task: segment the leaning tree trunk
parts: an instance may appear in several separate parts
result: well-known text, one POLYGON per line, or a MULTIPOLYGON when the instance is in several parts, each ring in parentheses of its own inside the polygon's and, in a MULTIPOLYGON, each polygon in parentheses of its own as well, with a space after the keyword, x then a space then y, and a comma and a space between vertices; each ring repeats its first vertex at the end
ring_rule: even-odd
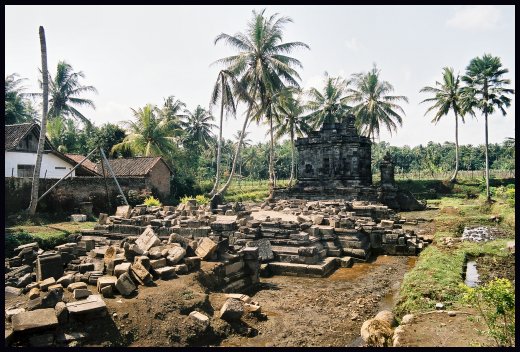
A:
POLYGON ((458 117, 456 111, 455 112, 455 123, 456 121, 455 128, 455 135, 456 151, 455 149, 456 155, 456 161, 455 170, 453 176, 452 176, 450 181, 451 183, 455 183, 457 182, 456 178, 458 173, 459 167, 459 153, 458 134, 458 117))
POLYGON ((486 187, 486 193, 487 201, 490 201, 491 197, 490 198, 489 178, 489 169, 488 148, 488 114, 486 110, 485 115, 485 159, 486 187))
POLYGON ((232 181, 234 174, 237 162, 240 154, 240 150, 243 143, 242 143, 249 120, 250 114, 252 107, 250 106, 243 125, 242 131, 233 160, 233 164, 232 165, 230 174, 226 183, 220 190, 213 195, 213 197, 218 196, 223 196, 229 187, 232 181))
POLYGON ((270 143, 269 164, 269 178, 270 176, 269 185, 269 199, 273 199, 274 195, 275 180, 274 169, 274 145, 273 126, 273 122, 272 115, 273 114, 269 113, 270 131, 270 143))
POLYGON ((219 135, 217 153, 217 160, 216 171, 215 182, 213 188, 209 194, 211 196, 213 196, 217 190, 220 180, 220 171, 221 151, 222 131, 223 119, 223 115, 224 103, 222 100, 221 105, 220 118, 219 135))
POLYGON ((31 198, 28 211, 31 216, 35 215, 38 199, 39 183, 41 166, 45 141, 48 106, 48 81, 47 56, 45 34, 43 26, 39 26, 39 31, 41 50, 43 93, 43 109, 40 130, 36 161, 33 178, 31 193, 31 198))
POLYGON ((291 170, 289 182, 289 188, 291 188, 294 177, 295 171, 295 155, 294 136, 294 132, 292 128, 291 128, 290 132, 291 144, 291 170))

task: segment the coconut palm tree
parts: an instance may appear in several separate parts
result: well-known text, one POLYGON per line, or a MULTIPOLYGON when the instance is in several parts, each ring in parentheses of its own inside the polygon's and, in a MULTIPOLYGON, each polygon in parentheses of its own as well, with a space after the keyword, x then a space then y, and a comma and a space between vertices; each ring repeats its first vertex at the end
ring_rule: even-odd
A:
POLYGON ((279 139, 285 135, 289 135, 291 144, 291 168, 289 184, 291 188, 295 173, 295 145, 294 143, 296 135, 301 137, 312 129, 308 122, 308 116, 303 115, 305 109, 301 99, 301 90, 291 90, 287 89, 283 95, 278 100, 275 111, 276 121, 274 128, 276 138, 279 139))
POLYGON ((216 126, 209 121, 214 121, 214 117, 207 111, 199 105, 198 105, 194 111, 185 110, 185 117, 183 121, 181 121, 181 125, 184 129, 185 133, 185 142, 191 146, 195 146, 200 149, 201 148, 206 149, 210 146, 213 133, 210 131, 216 126))
POLYGON ((143 108, 137 110, 131 109, 136 121, 126 121, 125 124, 128 129, 127 135, 122 142, 117 144, 112 147, 111 153, 119 152, 130 151, 135 155, 148 156, 165 156, 175 148, 175 143, 174 130, 169 122, 165 119, 160 118, 160 113, 158 107, 148 104, 143 108))
MULTIPOLYGON (((234 143, 238 146, 239 141, 241 143, 241 147, 245 149, 246 148, 250 146, 252 142, 252 140, 246 137, 249 135, 249 132, 244 132, 244 136, 242 136, 242 130, 237 130, 237 131, 233 136, 233 138, 238 142, 234 143)), ((239 159, 237 163, 239 167, 239 174, 241 178, 242 176, 242 167, 243 159, 241 155, 239 155, 239 159)))
MULTIPOLYGON (((215 38, 215 43, 222 41, 240 51, 238 54, 221 59, 216 62, 227 65, 226 69, 239 78, 251 98, 242 130, 245 131, 255 102, 262 107, 268 105, 270 97, 285 86, 299 86, 298 81, 300 77, 294 67, 302 67, 299 60, 286 55, 296 48, 309 48, 307 44, 300 42, 293 42, 283 43, 283 26, 293 21, 287 17, 279 17, 278 13, 268 17, 264 16, 265 9, 258 13, 253 10, 253 17, 244 33, 238 33, 233 36, 223 33, 215 38)), ((274 146, 271 144, 270 163, 270 198, 273 194, 274 184, 274 159, 273 154, 274 146)), ((234 170, 233 166, 229 180, 217 194, 222 194, 229 186, 234 170)), ((235 153, 237 157, 240 152, 241 142, 235 153)), ((271 120, 273 116, 266 116, 267 120, 271 120)), ((273 136, 270 144, 274 143, 273 136)))
POLYGON ((37 154, 33 178, 30 203, 28 209, 29 214, 32 216, 35 214, 38 200, 40 173, 46 134, 46 127, 48 108, 48 86, 49 88, 48 80, 47 59, 46 40, 43 26, 39 26, 39 33, 41 50, 42 72, 43 106, 42 117, 40 129, 40 133, 37 151, 37 154))
MULTIPOLYGON (((50 78, 50 90, 49 109, 48 114, 50 119, 60 116, 65 118, 71 117, 80 121, 87 125, 91 125, 91 121, 75 108, 84 106, 96 109, 92 100, 79 97, 85 93, 92 92, 97 93, 96 87, 80 85, 79 78, 85 78, 84 72, 74 72, 72 66, 64 61, 59 61, 57 67, 57 72, 54 79, 50 78)), ((34 96, 41 96, 41 93, 35 93, 34 96)))
POLYGON ((234 116, 236 115, 236 104, 234 95, 234 91, 239 84, 235 76, 229 70, 220 70, 215 84, 213 90, 210 101, 210 111, 212 106, 216 105, 219 98, 220 98, 220 111, 219 134, 217 144, 216 171, 215 182, 213 188, 208 195, 213 196, 217 190, 220 182, 220 168, 222 140, 222 129, 224 114, 224 110, 234 116))
POLYGON ((36 117, 36 113, 31 103, 26 97, 30 94, 24 93, 25 87, 22 85, 26 78, 19 78, 18 74, 14 73, 9 75, 5 78, 5 95, 4 118, 5 125, 7 125, 34 121, 36 117))
POLYGON ((367 73, 357 73, 352 75, 351 82, 356 89, 348 89, 348 94, 347 101, 358 104, 352 107, 351 112, 356 116, 358 125, 362 130, 363 133, 374 141, 375 137, 379 135, 381 125, 385 126, 389 132, 397 129, 397 125, 402 126, 402 118, 399 113, 405 115, 404 110, 395 102, 400 101, 408 102, 408 98, 404 96, 395 96, 389 95, 394 89, 392 85, 386 81, 380 80, 380 72, 374 63, 372 70, 367 73))
MULTIPOLYGON (((462 93, 459 75, 455 75, 453 68, 447 67, 443 67, 443 78, 442 83, 437 81, 435 83, 435 87, 426 86, 421 89, 420 92, 431 93, 435 96, 424 100, 420 103, 430 102, 435 103, 427 109, 425 115, 432 111, 435 111, 435 115, 431 122, 437 124, 442 117, 453 111, 455 118, 455 170, 450 180, 453 183, 455 183, 459 168, 459 155, 458 132, 458 117, 460 116, 463 123, 465 112, 462 108, 461 95, 462 93)), ((474 114, 470 110, 469 113, 474 114)))
POLYGON ((309 89, 308 93, 309 99, 306 108, 312 112, 307 116, 311 122, 314 129, 319 128, 324 123, 331 123, 340 122, 342 118, 350 108, 346 102, 346 97, 348 82, 341 77, 331 77, 326 71, 324 74, 324 85, 322 91, 319 90, 313 87, 309 89))
POLYGON ((505 117, 506 113, 505 107, 510 107, 510 98, 505 94, 514 94, 514 90, 504 87, 510 84, 510 79, 503 79, 503 75, 510 71, 503 67, 499 57, 494 57, 489 54, 484 54, 483 56, 472 59, 466 69, 466 74, 461 79, 468 85, 463 90, 463 105, 468 109, 478 109, 484 114, 485 120, 485 150, 486 184, 486 198, 490 202, 489 180, 488 135, 488 115, 493 114, 496 110, 500 110, 505 117))

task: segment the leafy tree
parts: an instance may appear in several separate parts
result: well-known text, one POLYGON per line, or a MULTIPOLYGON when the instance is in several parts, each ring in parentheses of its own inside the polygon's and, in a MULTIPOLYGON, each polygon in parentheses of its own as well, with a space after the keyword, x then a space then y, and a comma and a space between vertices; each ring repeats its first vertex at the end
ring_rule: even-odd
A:
MULTIPOLYGON (((462 108, 461 98, 462 92, 459 75, 454 75, 453 68, 443 67, 443 79, 442 83, 436 81, 435 83, 436 87, 427 86, 421 89, 420 92, 433 93, 434 97, 423 100, 421 103, 428 102, 435 103, 427 109, 425 115, 431 111, 435 111, 435 116, 431 122, 438 123, 442 116, 447 115, 450 111, 454 111, 455 119, 455 171, 450 181, 455 183, 459 167, 459 155, 458 132, 458 116, 460 116, 463 123, 465 111, 462 108)), ((474 114, 471 110, 468 112, 474 114)))
POLYGON ((217 142, 216 173, 214 185, 209 195, 213 196, 217 190, 220 182, 220 167, 222 143, 222 130, 224 111, 231 113, 234 117, 236 114, 236 104, 233 90, 238 86, 238 82, 235 76, 229 71, 225 70, 221 70, 218 75, 217 80, 214 86, 210 101, 210 108, 218 103, 216 102, 220 97, 220 111, 219 134, 217 142))
POLYGON ((352 75, 351 81, 355 89, 348 89, 349 95, 346 100, 357 104, 352 107, 351 111, 356 117, 359 125, 365 135, 374 140, 376 135, 379 136, 380 128, 381 125, 385 126, 389 132, 397 129, 397 125, 402 126, 402 118, 399 113, 405 114, 401 106, 395 103, 399 101, 409 102, 406 96, 387 95, 395 90, 389 82, 380 79, 380 72, 374 63, 372 70, 367 73, 357 73, 352 75))
POLYGON ((212 140, 212 128, 216 126, 211 123, 214 119, 214 118, 211 114, 199 105, 198 105, 196 109, 192 112, 185 110, 185 120, 181 121, 181 125, 184 129, 185 133, 185 141, 187 145, 195 147, 198 149, 206 149, 209 147, 212 140))
POLYGON ((490 200, 489 179, 488 133, 488 115, 493 113, 499 109, 505 117, 506 113, 505 108, 510 106, 510 98, 505 94, 514 94, 514 90, 504 87, 510 84, 510 80, 502 78, 504 74, 509 73, 508 69, 502 67, 501 61, 499 57, 494 57, 489 54, 484 54, 483 56, 472 59, 466 69, 466 75, 461 78, 467 85, 463 92, 465 108, 469 110, 474 108, 479 110, 485 115, 485 157, 486 179, 486 194, 488 201, 490 200))
MULTIPOLYGON (((253 101, 258 101, 259 111, 263 110, 268 113, 266 117, 271 126, 273 117, 266 108, 273 95, 287 85, 297 87, 299 86, 297 81, 300 77, 294 67, 302 67, 300 61, 285 54, 297 48, 309 48, 307 44, 300 42, 293 42, 283 43, 283 26, 293 20, 287 17, 278 17, 278 13, 268 17, 264 17, 265 9, 258 13, 253 10, 253 19, 248 23, 246 33, 238 33, 233 36, 223 33, 216 37, 215 43, 223 41, 240 51, 239 54, 221 59, 216 62, 227 65, 227 69, 240 79, 250 98, 247 115, 242 128, 244 132, 249 122, 254 105, 253 101)), ((274 186, 274 138, 271 134, 270 171, 270 195, 272 198, 274 186)), ((217 194, 222 194, 229 186, 234 170, 232 166, 231 174, 227 182, 217 194)), ((234 165, 242 147, 240 142, 235 155, 234 165)))
MULTIPOLYGON (((49 113, 49 119, 59 117, 70 117, 78 120, 86 125, 91 125, 91 121, 75 108, 86 106, 95 109, 95 106, 92 100, 79 97, 85 93, 92 92, 97 93, 96 87, 90 86, 85 86, 80 83, 78 79, 86 77, 82 71, 74 72, 72 66, 64 61, 58 61, 56 76, 52 79, 49 75, 50 86, 49 113)), ((40 93, 35 93, 34 96, 40 96, 40 93)))
POLYGON ((28 94, 24 93, 25 87, 22 86, 23 81, 27 78, 19 78, 18 74, 14 73, 9 75, 5 79, 5 92, 4 121, 5 125, 16 124, 20 123, 31 122, 35 120, 37 116, 37 114, 29 99, 27 100, 28 94))
POLYGON ((350 109, 346 102, 346 97, 348 83, 341 77, 331 77, 326 71, 324 74, 324 85, 322 91, 312 87, 308 92, 309 99, 306 108, 312 112, 308 116, 314 129, 319 128, 324 123, 331 123, 340 122, 341 120, 350 109))
POLYGON ((128 150, 137 155, 150 156, 162 156, 167 154, 175 148, 175 139, 173 135, 173 130, 170 124, 167 120, 161 118, 157 107, 148 103, 146 106, 137 110, 131 109, 134 115, 135 121, 126 121, 125 123, 128 128, 128 133, 123 141, 113 146, 111 151, 112 153, 121 152, 128 150))
POLYGON ((305 109, 301 99, 301 91, 294 91, 286 90, 286 94, 281 96, 276 107, 276 114, 275 135, 277 139, 289 134, 291 150, 291 163, 289 185, 291 188, 295 175, 295 146, 294 142, 296 136, 302 137, 303 135, 308 133, 312 129, 308 123, 308 117, 303 115, 305 109))

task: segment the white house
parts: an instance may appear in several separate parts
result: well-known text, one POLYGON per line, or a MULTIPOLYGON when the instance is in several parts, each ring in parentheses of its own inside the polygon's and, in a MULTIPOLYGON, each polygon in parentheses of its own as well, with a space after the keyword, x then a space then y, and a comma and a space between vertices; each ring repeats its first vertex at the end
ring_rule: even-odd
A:
MULTIPOLYGON (((34 172, 40 129, 39 125, 35 123, 23 123, 25 124, 5 125, 5 177, 32 177, 34 172)), ((46 137, 44 152, 41 165, 40 178, 44 178, 59 179, 66 175, 78 162, 57 151, 46 137)), ((73 171, 70 177, 81 176, 95 176, 98 174, 86 168, 82 165, 73 171)))

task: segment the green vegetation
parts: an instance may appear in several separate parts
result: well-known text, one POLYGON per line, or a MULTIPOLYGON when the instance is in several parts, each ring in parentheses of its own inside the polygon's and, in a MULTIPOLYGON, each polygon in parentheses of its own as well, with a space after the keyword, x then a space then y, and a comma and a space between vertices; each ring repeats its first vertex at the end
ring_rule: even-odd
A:
POLYGON ((6 228, 5 245, 6 258, 13 255, 13 249, 20 245, 35 242, 39 243, 39 247, 45 250, 52 249, 57 245, 65 243, 68 235, 79 232, 82 229, 93 229, 96 222, 66 222, 58 223, 36 224, 30 221, 28 221, 22 224, 6 228))
POLYGON ((509 194, 514 194, 514 180, 500 180, 498 188, 491 187, 502 196, 497 196, 497 201, 491 204, 486 201, 485 185, 478 183, 461 183, 454 185, 450 193, 437 200, 427 200, 429 204, 440 208, 434 219, 434 225, 435 229, 434 242, 421 253, 414 268, 405 275, 399 294, 399 300, 395 309, 396 315, 433 310, 436 302, 441 302, 448 307, 456 308, 465 304, 464 297, 466 290, 461 287, 464 262, 467 257, 490 256, 506 257, 508 253, 505 249, 507 242, 514 238, 515 226, 515 217, 514 204, 509 199, 509 194), (449 247, 439 245, 445 237, 460 238, 465 227, 475 225, 496 226, 505 233, 505 238, 499 238, 485 243, 467 242, 461 242, 449 247), (466 198, 467 193, 478 195, 478 198, 466 198))
POLYGON ((162 206, 162 203, 157 199, 152 196, 148 196, 144 201, 144 204, 148 206, 162 206))
POLYGON ((464 302, 477 307, 479 312, 487 326, 488 330, 479 332, 489 334, 495 341, 498 347, 515 347, 515 289, 511 282, 507 279, 496 279, 489 282, 485 286, 474 288, 470 288, 461 284, 461 288, 464 292, 463 300, 464 302))

